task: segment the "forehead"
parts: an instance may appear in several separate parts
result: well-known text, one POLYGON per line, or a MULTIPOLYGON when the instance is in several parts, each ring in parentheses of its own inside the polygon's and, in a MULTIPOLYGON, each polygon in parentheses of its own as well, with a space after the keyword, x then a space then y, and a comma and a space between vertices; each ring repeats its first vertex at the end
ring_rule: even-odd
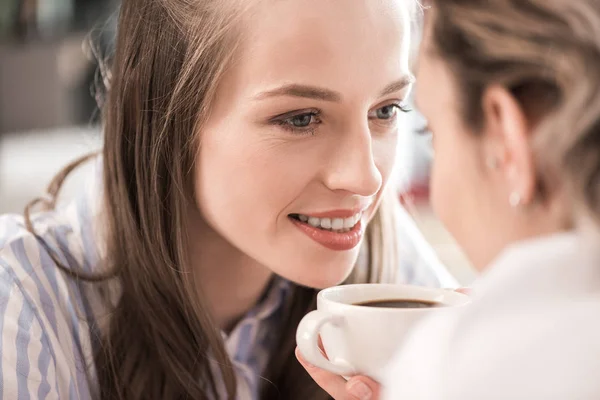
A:
POLYGON ((403 75, 408 73, 408 17, 404 0, 267 0, 260 3, 246 19, 241 57, 238 66, 242 71, 245 81, 256 85, 275 84, 292 81, 340 89, 353 87, 357 89, 366 84, 383 86, 403 75))

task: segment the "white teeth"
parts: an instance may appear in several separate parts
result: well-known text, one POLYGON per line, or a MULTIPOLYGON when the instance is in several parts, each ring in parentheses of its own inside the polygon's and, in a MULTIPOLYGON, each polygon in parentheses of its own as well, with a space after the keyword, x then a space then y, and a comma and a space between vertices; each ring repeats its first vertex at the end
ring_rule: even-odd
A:
POLYGON ((331 225, 331 229, 336 230, 340 230, 344 228, 344 219, 340 218, 336 218, 332 220, 331 225))
POLYGON ((308 222, 311 226, 316 227, 320 226, 321 220, 318 218, 314 217, 310 217, 308 220, 308 222))
POLYGON ((349 232, 360 220, 363 214, 359 213, 351 217, 345 218, 319 218, 301 214, 297 214, 297 218, 301 221, 307 223, 312 226, 327 230, 332 230, 338 232, 349 232))
POLYGON ((356 223, 355 217, 348 217, 350 218, 345 218, 343 221, 343 228, 348 229, 352 228, 356 223))

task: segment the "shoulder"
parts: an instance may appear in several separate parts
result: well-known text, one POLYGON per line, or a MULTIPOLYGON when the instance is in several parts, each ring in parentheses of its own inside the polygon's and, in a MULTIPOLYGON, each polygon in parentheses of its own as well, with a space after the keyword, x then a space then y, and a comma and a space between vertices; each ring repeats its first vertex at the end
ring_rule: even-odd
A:
POLYGON ((56 274, 57 264, 52 256, 62 264, 70 268, 75 268, 84 263, 85 255, 76 237, 75 228, 63 214, 58 212, 49 212, 32 216, 32 223, 35 234, 27 230, 23 216, 17 215, 6 215, 0 216, 0 259, 3 265, 0 271, 3 281, 11 280, 18 283, 33 282, 37 286, 43 286, 42 280, 55 280, 61 278, 56 274))
POLYGON ((16 390, 20 394, 8 397, 18 399, 25 398, 30 388, 35 395, 37 389, 46 393, 58 393, 65 396, 71 393, 86 393, 86 389, 79 386, 71 388, 77 380, 78 368, 82 367, 88 345, 87 335, 82 328, 80 311, 81 293, 65 274, 61 272, 51 256, 50 251, 70 268, 81 262, 83 255, 70 236, 75 230, 60 213, 47 213, 36 216, 34 224, 37 236, 26 230, 22 216, 6 215, 0 217, 0 326, 2 334, 2 349, 1 377, 5 390, 16 390))
POLYGON ((458 323, 456 318, 445 316, 422 321, 411 333, 400 347, 400 349, 388 365, 383 384, 386 389, 383 398, 387 400, 402 398, 418 400, 440 400, 445 398, 441 393, 445 390, 442 386, 445 376, 445 363, 450 357, 451 339, 456 331, 458 323))
POLYGON ((590 316, 600 314, 600 302, 596 297, 552 305, 527 303, 527 299, 521 299, 521 306, 515 303, 507 308, 506 302, 478 302, 476 298, 473 304, 457 314, 427 320, 418 326, 390 364, 387 377, 388 398, 435 399, 482 399, 581 398, 593 398, 600 390, 600 383, 594 373, 600 366, 600 344, 597 339, 600 334, 600 322, 590 316))
POLYGON ((39 216, 35 224, 39 236, 37 237, 27 230, 22 216, 16 215, 6 215, 0 216, 0 253, 2 282, 22 283, 32 281, 37 281, 41 275, 57 267, 44 246, 52 246, 57 248, 58 243, 65 241, 61 237, 58 219, 52 215, 39 216))

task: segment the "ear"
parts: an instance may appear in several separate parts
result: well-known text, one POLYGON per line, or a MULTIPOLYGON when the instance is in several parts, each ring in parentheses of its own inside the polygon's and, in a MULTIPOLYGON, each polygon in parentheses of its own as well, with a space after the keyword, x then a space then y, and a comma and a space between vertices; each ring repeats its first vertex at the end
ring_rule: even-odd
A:
POLYGON ((507 191, 507 200, 514 193, 518 194, 522 204, 528 204, 532 202, 536 193, 536 176, 534 159, 530 144, 530 126, 523 110, 513 95, 503 87, 496 85, 487 88, 483 95, 482 104, 485 124, 484 129, 484 135, 489 143, 487 155, 499 161, 500 170, 506 183, 507 191))

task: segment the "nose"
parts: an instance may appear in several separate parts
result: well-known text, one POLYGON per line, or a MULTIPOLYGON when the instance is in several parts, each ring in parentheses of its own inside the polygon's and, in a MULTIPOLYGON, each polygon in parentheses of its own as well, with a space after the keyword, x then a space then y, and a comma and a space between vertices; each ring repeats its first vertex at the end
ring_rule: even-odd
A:
POLYGON ((382 186, 382 176, 376 164, 373 153, 371 132, 368 125, 361 125, 340 135, 333 148, 329 153, 329 161, 325 174, 325 184, 330 190, 339 191, 345 191, 349 193, 366 197, 375 195, 382 186))

